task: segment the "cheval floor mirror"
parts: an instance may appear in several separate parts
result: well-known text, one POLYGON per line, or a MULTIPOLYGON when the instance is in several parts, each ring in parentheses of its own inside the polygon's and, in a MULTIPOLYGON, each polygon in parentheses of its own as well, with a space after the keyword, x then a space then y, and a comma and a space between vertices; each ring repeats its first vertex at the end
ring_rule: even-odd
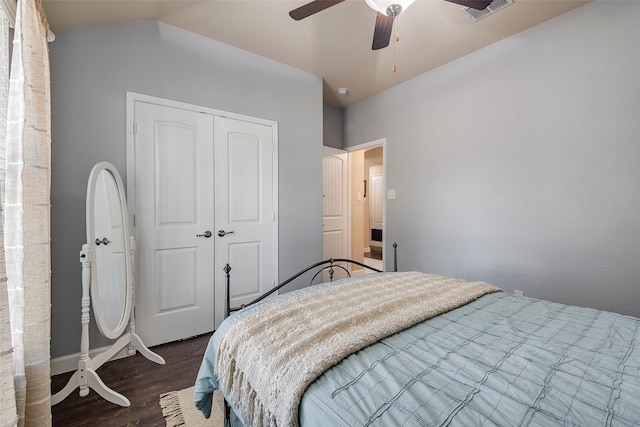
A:
POLYGON ((82 328, 80 357, 77 369, 64 388, 52 396, 51 403, 55 405, 63 400, 74 390, 79 387, 79 393, 83 398, 89 394, 89 388, 93 389, 102 397, 111 402, 125 407, 131 405, 127 398, 106 386, 100 378, 96 370, 126 347, 128 355, 133 355, 136 350, 149 360, 159 364, 165 364, 164 359, 147 348, 135 331, 134 306, 134 277, 133 252, 135 248, 135 241, 130 234, 128 220, 128 212, 122 180, 116 168, 109 162, 100 162, 95 165, 90 174, 87 188, 86 217, 87 243, 83 245, 80 254, 82 278, 81 322, 82 328), (104 351, 91 357, 90 353, 89 332, 90 312, 91 306, 100 333, 110 340, 117 340, 104 351))

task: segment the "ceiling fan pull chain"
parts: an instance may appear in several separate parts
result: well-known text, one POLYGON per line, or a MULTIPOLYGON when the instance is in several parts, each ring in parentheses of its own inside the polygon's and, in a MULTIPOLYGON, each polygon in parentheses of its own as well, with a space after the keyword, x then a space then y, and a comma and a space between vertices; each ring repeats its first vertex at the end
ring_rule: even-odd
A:
POLYGON ((397 68, 395 63, 396 57, 396 45, 399 40, 399 32, 398 28, 399 24, 398 22, 399 20, 397 17, 394 21, 395 29, 396 29, 395 34, 395 40, 393 44, 393 59, 392 72, 396 72, 397 68))

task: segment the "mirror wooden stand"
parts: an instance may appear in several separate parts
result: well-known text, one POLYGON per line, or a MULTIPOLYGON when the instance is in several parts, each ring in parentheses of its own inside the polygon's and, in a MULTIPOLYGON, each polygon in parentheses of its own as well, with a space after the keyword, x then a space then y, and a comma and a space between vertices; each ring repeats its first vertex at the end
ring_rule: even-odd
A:
POLYGON ((165 364, 164 359, 147 348, 135 331, 134 305, 134 260, 135 241, 133 237, 129 237, 128 214, 124 189, 120 175, 114 166, 106 161, 95 165, 91 172, 87 188, 86 216, 87 226, 87 243, 83 245, 80 254, 82 273, 81 323, 82 327, 80 356, 77 369, 64 388, 51 397, 51 404, 55 405, 63 400, 78 387, 80 396, 88 396, 90 387, 106 400, 125 407, 131 405, 127 398, 106 386, 95 370, 126 348, 129 355, 134 355, 137 350, 146 358, 158 364, 165 364), (90 353, 89 328, 91 306, 99 331, 107 338, 117 340, 105 350, 91 357, 90 353))

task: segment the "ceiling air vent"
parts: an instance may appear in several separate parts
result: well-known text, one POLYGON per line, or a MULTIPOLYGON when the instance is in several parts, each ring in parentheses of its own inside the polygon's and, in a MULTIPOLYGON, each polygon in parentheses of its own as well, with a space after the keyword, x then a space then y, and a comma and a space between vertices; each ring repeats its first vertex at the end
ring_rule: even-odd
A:
POLYGON ((493 0, 485 9, 481 10, 476 9, 472 8, 463 8, 462 11, 475 21, 478 21, 512 4, 513 4, 513 0, 493 0))

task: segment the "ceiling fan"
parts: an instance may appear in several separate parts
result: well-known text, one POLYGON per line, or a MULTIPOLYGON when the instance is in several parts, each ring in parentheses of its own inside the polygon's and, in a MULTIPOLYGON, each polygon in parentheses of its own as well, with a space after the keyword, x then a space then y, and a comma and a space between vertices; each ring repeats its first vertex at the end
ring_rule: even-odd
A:
MULTIPOLYGON (((376 50, 384 48, 389 45, 394 21, 394 19, 410 5, 415 1, 413 0, 365 0, 368 6, 377 12, 372 46, 372 50, 376 50)), ((289 15, 296 20, 300 20, 319 12, 346 0, 314 0, 289 12, 289 15)), ((479 10, 485 9, 493 0, 444 0, 479 10)))

